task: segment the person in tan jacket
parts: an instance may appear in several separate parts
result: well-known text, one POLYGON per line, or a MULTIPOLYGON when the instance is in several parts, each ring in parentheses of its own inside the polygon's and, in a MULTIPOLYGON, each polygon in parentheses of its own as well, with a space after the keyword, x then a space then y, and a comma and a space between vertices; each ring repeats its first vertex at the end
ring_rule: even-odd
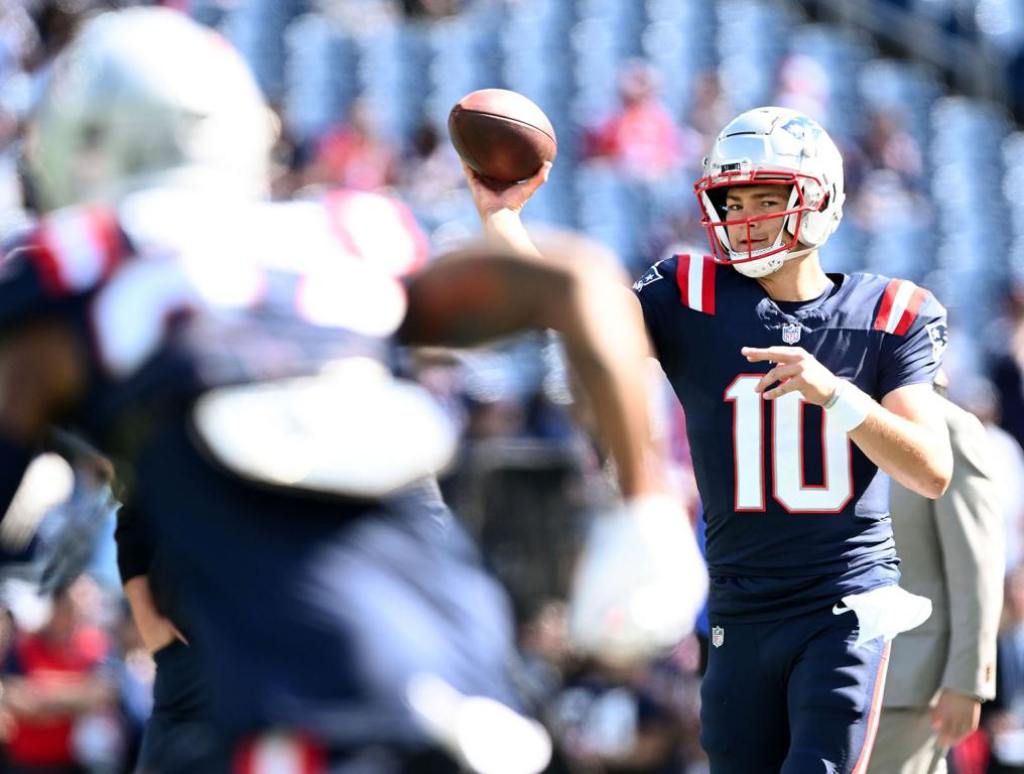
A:
POLYGON ((1004 565, 1003 531, 997 486, 994 482, 983 427, 977 418, 949 401, 942 400, 954 456, 953 478, 947 492, 937 500, 928 500, 893 482, 891 493, 891 509, 895 541, 901 558, 902 586, 909 591, 932 599, 934 612, 924 624, 897 637, 893 644, 879 730, 869 772, 875 774, 943 774, 946 770, 946 752, 978 727, 981 703, 994 697, 997 629, 1002 606, 1004 565))

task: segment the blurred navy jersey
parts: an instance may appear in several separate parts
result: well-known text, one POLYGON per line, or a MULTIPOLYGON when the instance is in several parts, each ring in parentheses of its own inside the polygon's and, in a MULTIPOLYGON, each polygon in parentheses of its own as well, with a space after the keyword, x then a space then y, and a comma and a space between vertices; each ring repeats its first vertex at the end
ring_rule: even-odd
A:
POLYGON ((447 511, 415 451, 432 440, 411 422, 419 418, 416 388, 391 378, 392 334, 404 316, 405 294, 399 277, 423 258, 421 241, 400 204, 374 194, 338 194, 323 200, 283 204, 233 203, 167 190, 134 195, 115 212, 92 206, 55 212, 22 240, 0 267, 0 330, 9 331, 41 318, 62 318, 81 338, 89 373, 85 398, 65 419, 117 463, 133 507, 153 524, 156 543, 170 552, 169 572, 184 591, 195 645, 204 658, 222 739, 281 725, 307 729, 338 745, 417 741, 422 735, 404 693, 415 675, 434 674, 466 694, 482 695, 516 706, 507 667, 513 662, 511 625, 506 600, 447 511), (393 478, 403 464, 411 471, 409 482, 393 478))
POLYGON ((398 277, 423 259, 398 203, 383 197, 360 193, 281 205, 240 203, 232 206, 162 190, 136 195, 117 212, 98 207, 77 207, 55 212, 9 248, 0 272, 0 325, 8 329, 43 316, 63 318, 77 331, 88 354, 89 382, 85 405, 74 419, 87 436, 119 447, 139 441, 138 425, 190 404, 200 394, 211 388, 314 374, 341 358, 369 358, 388 366, 391 354, 390 336, 404 314, 404 292, 398 277))
POLYGON ((794 391, 770 402, 754 391, 759 380, 774 364, 748 362, 741 354, 741 347, 800 346, 816 357, 826 368, 878 400, 899 387, 933 381, 946 339, 945 310, 929 293, 907 281, 866 274, 828 275, 832 283, 819 298, 803 302, 774 302, 756 281, 710 259, 683 255, 657 262, 635 284, 654 351, 686 412, 688 434, 707 527, 707 557, 713 581, 708 605, 715 620, 763 621, 798 614, 835 602, 841 596, 897 582, 899 575, 888 509, 888 478, 838 429, 830 426, 825 412, 794 391))

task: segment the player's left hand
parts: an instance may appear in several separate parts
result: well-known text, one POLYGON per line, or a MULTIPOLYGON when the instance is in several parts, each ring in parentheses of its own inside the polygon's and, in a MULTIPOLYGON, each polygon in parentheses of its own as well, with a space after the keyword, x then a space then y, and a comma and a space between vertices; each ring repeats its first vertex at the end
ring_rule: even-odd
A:
POLYGON ((971 696, 944 688, 940 693, 938 701, 931 714, 933 728, 938 734, 937 742, 940 748, 948 748, 956 745, 978 728, 980 716, 980 702, 971 696))
POLYGON ((799 391, 807 402, 817 405, 823 405, 834 393, 840 380, 813 356, 801 347, 774 346, 765 348, 742 347, 741 354, 750 362, 771 362, 777 364, 764 375, 756 387, 756 391, 763 394, 764 399, 774 399, 790 392, 799 391), (768 389, 778 381, 778 386, 768 389))

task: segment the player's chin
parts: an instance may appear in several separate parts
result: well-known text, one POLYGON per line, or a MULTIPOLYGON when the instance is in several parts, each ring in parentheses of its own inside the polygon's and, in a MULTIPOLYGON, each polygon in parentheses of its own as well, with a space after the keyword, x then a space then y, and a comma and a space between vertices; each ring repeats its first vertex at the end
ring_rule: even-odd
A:
POLYGON ((753 239, 749 240, 744 237, 736 237, 729 240, 733 246, 733 252, 745 257, 752 259, 757 257, 756 253, 771 246, 772 242, 769 238, 753 239))

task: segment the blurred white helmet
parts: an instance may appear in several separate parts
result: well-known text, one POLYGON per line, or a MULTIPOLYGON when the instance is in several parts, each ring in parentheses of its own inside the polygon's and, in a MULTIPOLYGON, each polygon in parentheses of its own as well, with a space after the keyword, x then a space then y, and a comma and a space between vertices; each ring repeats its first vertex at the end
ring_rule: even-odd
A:
POLYGON ((787 259, 805 254, 806 249, 820 247, 835 230, 841 220, 844 198, 842 159, 836 145, 818 123, 797 111, 775 107, 762 107, 742 113, 722 129, 703 165, 704 175, 694 186, 703 213, 702 224, 706 227, 713 257, 720 263, 734 265, 739 272, 749 277, 762 277, 777 271, 787 259), (724 202, 727 189, 743 185, 790 185, 792 190, 785 211, 764 215, 726 220, 724 202), (786 216, 783 227, 772 244, 760 249, 733 250, 725 226, 744 225, 786 216))
POLYGON ((221 36, 174 11, 157 8, 138 8, 102 14, 88 21, 55 63, 52 78, 31 122, 26 150, 30 180, 41 209, 49 210, 84 201, 115 202, 134 191, 157 186, 221 188, 227 193, 258 197, 267 191, 269 152, 274 136, 273 119, 244 60, 221 36))

